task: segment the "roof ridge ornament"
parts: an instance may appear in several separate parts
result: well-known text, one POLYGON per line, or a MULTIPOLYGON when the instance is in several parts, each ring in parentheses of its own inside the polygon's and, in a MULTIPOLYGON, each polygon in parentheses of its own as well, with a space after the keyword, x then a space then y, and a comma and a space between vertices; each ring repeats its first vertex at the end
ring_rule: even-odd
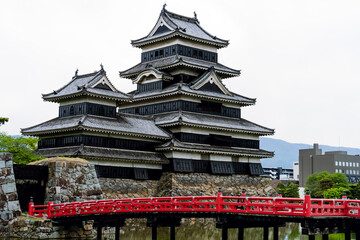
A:
POLYGON ((167 5, 166 2, 163 4, 162 12, 163 12, 167 9, 165 9, 167 5))
POLYGON ((75 74, 73 77, 74 80, 78 75, 78 71, 80 70, 76 69, 75 74))

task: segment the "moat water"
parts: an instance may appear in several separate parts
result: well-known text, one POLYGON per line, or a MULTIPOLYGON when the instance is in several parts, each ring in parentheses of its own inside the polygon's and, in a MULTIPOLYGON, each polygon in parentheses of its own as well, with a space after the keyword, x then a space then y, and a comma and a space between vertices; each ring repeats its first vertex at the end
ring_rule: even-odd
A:
MULTIPOLYGON (((182 223, 182 226, 176 227, 176 239, 183 240, 187 239, 194 240, 221 240, 221 229, 217 229, 214 223, 198 222, 199 221, 190 222, 182 223)), ((126 226, 121 228, 120 240, 151 240, 151 228, 146 227, 145 225, 141 226, 126 226)), ((296 223, 289 223, 284 227, 279 227, 279 240, 307 240, 309 236, 301 235, 300 225, 296 223)), ((263 240, 263 228, 248 228, 244 230, 244 240, 263 240)), ((166 240, 170 239, 170 228, 166 227, 158 228, 158 240, 166 240)), ((228 240, 238 240, 238 229, 228 229, 228 240)), ((344 234, 333 234, 328 236, 330 240, 345 240, 344 234)), ((109 239, 114 239, 114 234, 105 234, 104 239, 111 240, 109 239)), ((269 240, 273 240, 273 229, 269 227, 269 240)), ((316 236, 316 240, 321 240, 322 236, 316 236)), ((355 240, 355 235, 351 237, 355 240)))
MULTIPOLYGON (((214 222, 189 221, 182 223, 182 225, 176 228, 176 239, 183 240, 221 240, 221 229, 217 229, 214 222)), ((145 223, 130 223, 120 229, 120 240, 151 240, 151 228, 147 227, 145 223)), ((287 223, 285 227, 279 227, 279 240, 307 240, 309 236, 301 235, 300 225, 296 223, 287 223)), ((244 230, 244 240, 263 240, 263 228, 248 228, 244 230)), ((159 227, 157 232, 158 234, 158 240, 166 240, 170 239, 170 228, 166 227, 159 227)), ((113 231, 113 229, 105 229, 103 239, 106 240, 115 239, 113 231)), ((228 229, 228 240, 237 240, 237 229, 228 229)), ((333 234, 329 235, 329 240, 345 240, 344 234, 333 234)), ((273 240, 273 229, 269 227, 269 240, 273 240)), ((320 235, 316 236, 316 240, 320 240, 323 238, 320 235)), ((24 239, 15 238, 13 239, 5 239, 8 240, 26 240, 24 239)), ((352 235, 352 239, 355 239, 355 235, 352 235)))

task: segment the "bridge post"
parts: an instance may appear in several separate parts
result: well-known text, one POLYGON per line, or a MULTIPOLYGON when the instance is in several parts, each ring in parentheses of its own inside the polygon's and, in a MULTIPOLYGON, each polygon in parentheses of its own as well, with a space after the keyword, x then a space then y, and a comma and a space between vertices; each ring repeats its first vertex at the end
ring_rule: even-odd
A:
POLYGON ((120 240, 120 227, 118 224, 115 228, 115 240, 120 240))
POLYGON ((315 235, 309 235, 309 240, 315 240, 315 235))
POLYGON ((268 240, 269 236, 269 228, 267 227, 262 228, 264 229, 263 232, 263 238, 264 240, 268 240))
POLYGON ((278 226, 274 226, 273 231, 273 238, 274 240, 278 240, 279 238, 279 230, 278 226))
POLYGON ((222 240, 227 240, 228 238, 228 227, 227 226, 223 226, 222 229, 222 240))
POLYGON ((171 226, 170 229, 170 238, 171 240, 175 240, 175 226, 171 226))
POLYGON ((102 226, 98 225, 100 226, 97 226, 97 240, 101 240, 102 238, 102 226))
POLYGON ((238 229, 238 240, 243 240, 244 238, 244 228, 240 227, 238 229))
POLYGON ((309 189, 307 189, 306 192, 304 204, 305 206, 304 205, 305 211, 305 217, 310 217, 311 215, 311 199, 309 191, 309 189))
POLYGON ((322 239, 323 240, 328 240, 329 238, 328 234, 323 234, 322 239))
POLYGON ((351 240, 351 232, 346 232, 345 235, 345 240, 351 240))
POLYGON ((157 226, 154 224, 152 227, 152 240, 157 240, 157 226))

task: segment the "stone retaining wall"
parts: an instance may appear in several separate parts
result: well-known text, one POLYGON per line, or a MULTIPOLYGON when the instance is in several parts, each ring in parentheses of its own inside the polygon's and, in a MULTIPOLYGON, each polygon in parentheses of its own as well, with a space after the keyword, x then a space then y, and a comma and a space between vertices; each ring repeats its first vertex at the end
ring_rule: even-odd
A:
POLYGON ((219 175, 213 175, 205 173, 164 173, 159 181, 149 180, 136 180, 122 179, 100 178, 100 183, 105 199, 128 198, 158 196, 178 196, 211 195, 216 195, 217 192, 220 186, 224 195, 240 195, 244 188, 249 196, 277 196, 276 192, 267 180, 261 177, 256 176, 238 175, 223 176, 219 175))
POLYGON ((14 238, 31 239, 59 239, 57 238, 66 239, 72 239, 76 238, 89 239, 94 239, 96 232, 93 228, 90 222, 85 223, 85 225, 81 226, 54 226, 52 221, 48 219, 30 217, 26 216, 22 216, 11 221, 9 231, 10 237, 14 238))
POLYGON ((21 211, 17 193, 15 179, 14 175, 12 158, 12 154, 8 153, 0 153, 0 234, 8 232, 7 226, 9 222, 16 217, 21 215, 21 211))
POLYGON ((62 201, 69 202, 73 201, 96 200, 103 199, 102 191, 96 173, 94 165, 90 164, 86 164, 70 162, 45 162, 40 165, 47 165, 49 169, 49 176, 47 184, 46 191, 45 201, 47 202, 51 197, 53 201, 58 202, 62 201))

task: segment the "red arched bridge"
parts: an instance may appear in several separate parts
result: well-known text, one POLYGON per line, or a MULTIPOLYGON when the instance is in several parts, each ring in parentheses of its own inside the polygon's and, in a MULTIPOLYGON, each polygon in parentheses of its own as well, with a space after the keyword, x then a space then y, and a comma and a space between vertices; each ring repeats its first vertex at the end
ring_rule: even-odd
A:
MULTIPOLYGON (((192 196, 136 198, 74 202, 54 204, 50 202, 46 205, 35 205, 29 202, 29 215, 37 217, 46 217, 58 222, 69 223, 73 221, 84 221, 84 219, 91 219, 98 223, 98 227, 107 226, 118 226, 121 219, 123 224, 125 218, 145 218, 152 219, 153 226, 178 226, 180 221, 174 221, 185 217, 216 218, 218 226, 223 228, 223 239, 227 239, 227 228, 239 227, 239 239, 243 239, 240 235, 240 227, 264 227, 264 237, 265 235, 265 227, 277 227, 288 222, 301 222, 303 229, 303 233, 312 236, 317 233, 352 232, 358 232, 357 226, 360 222, 360 200, 351 200, 344 197, 340 199, 312 199, 309 194, 302 198, 270 197, 224 196, 218 192, 217 196, 192 196), (163 223, 158 220, 163 218, 163 223)), ((275 235, 273 239, 279 239, 275 235)))

